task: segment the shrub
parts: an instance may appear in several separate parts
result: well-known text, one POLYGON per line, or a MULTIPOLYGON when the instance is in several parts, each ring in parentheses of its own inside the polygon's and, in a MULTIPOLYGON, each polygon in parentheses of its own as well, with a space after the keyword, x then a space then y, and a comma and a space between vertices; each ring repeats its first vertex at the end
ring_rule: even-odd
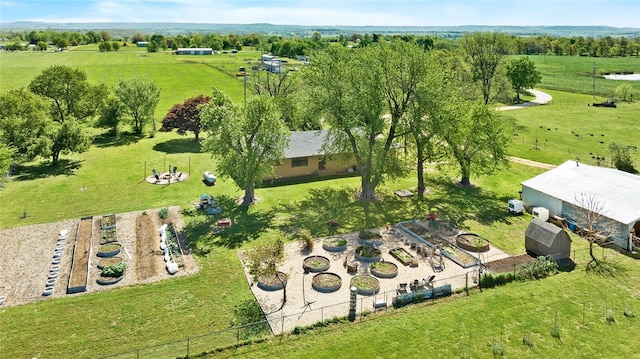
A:
POLYGON ((501 286, 511 282, 516 279, 515 275, 511 272, 495 274, 488 273, 483 276, 480 281, 483 288, 492 288, 496 286, 501 286))
POLYGON ((123 261, 120 263, 104 267, 101 272, 101 276, 104 277, 119 277, 123 275, 126 268, 126 266, 123 261))
POLYGON ((558 272, 558 266, 556 261, 552 257, 548 256, 540 256, 534 260, 524 265, 519 269, 518 273, 518 277, 525 280, 539 279, 544 278, 550 275, 558 272))
POLYGON ((168 217, 168 208, 164 207, 166 208, 162 208, 159 212, 159 215, 160 219, 164 220, 165 219, 168 217))

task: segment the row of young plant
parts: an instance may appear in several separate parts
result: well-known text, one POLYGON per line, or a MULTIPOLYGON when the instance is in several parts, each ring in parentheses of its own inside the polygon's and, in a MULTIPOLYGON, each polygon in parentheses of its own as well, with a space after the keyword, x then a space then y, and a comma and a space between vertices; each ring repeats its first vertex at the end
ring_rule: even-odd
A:
POLYGON ((99 268, 101 269, 100 276, 98 279, 98 284, 112 284, 118 281, 117 278, 121 278, 123 276, 126 269, 126 265, 121 258, 115 256, 121 251, 121 246, 118 242, 117 233, 117 223, 115 214, 110 214, 102 217, 101 222, 101 244, 98 256, 103 258, 100 262, 99 268))
POLYGON ((511 272, 500 273, 496 274, 487 273, 482 276, 480 281, 482 288, 492 288, 496 286, 500 286, 515 281, 522 281, 540 279, 545 278, 551 275, 558 273, 559 268, 557 263, 551 256, 541 256, 528 263, 520 265, 518 269, 511 272))

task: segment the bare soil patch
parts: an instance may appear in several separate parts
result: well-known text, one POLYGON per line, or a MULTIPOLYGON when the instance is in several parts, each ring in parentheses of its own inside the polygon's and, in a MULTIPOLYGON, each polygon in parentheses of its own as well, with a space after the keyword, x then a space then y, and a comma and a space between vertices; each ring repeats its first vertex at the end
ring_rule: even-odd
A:
POLYGON ((152 217, 148 215, 141 214, 136 217, 136 226, 135 230, 137 239, 136 262, 136 275, 138 280, 145 280, 151 277, 158 275, 158 259, 161 258, 161 253, 154 250, 160 247, 155 244, 159 244, 157 229, 160 225, 157 225, 152 217))
POLYGON ((525 253, 520 255, 501 259, 489 262, 485 264, 487 269, 494 273, 501 273, 513 271, 515 270, 517 265, 524 264, 536 259, 527 253, 525 253))
POLYGON ((88 277, 89 264, 91 244, 93 217, 84 218, 80 221, 78 233, 75 243, 72 271, 69 281, 69 289, 80 288, 86 286, 88 277))

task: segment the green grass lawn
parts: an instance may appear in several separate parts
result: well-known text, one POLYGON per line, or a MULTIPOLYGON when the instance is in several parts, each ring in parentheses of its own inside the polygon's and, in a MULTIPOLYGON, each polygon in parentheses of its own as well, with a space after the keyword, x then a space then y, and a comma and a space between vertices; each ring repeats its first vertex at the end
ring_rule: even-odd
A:
MULTIPOLYGON (((122 352, 230 328, 233 309, 240 301, 253 298, 235 251, 254 246, 268 229, 296 227, 308 228, 315 237, 379 227, 437 212, 440 217, 456 220, 461 228, 478 233, 511 254, 522 253, 528 216, 513 217, 506 213, 507 199, 517 198, 521 182, 544 171, 516 164, 494 175, 472 178, 475 188, 461 188, 455 184, 456 174, 446 171, 427 175, 427 186, 433 191, 427 197, 402 199, 392 194, 394 190, 415 188, 415 175, 387 183, 380 188, 381 202, 361 202, 354 200, 359 181, 358 176, 261 188, 255 191, 261 202, 249 209, 236 207, 235 200, 243 194, 229 179, 219 179, 215 187, 205 187, 200 181, 204 170, 217 171, 210 155, 201 153, 192 136, 183 137, 173 133, 159 133, 153 138, 137 138, 125 135, 116 140, 99 134, 89 152, 62 157, 61 167, 52 170, 44 162, 26 163, 0 193, 0 228, 48 222, 85 216, 178 205, 185 209, 186 230, 201 271, 188 277, 0 309, 0 358, 26 358, 93 357, 122 352), (192 212, 192 204, 204 191, 214 196, 224 206, 223 216, 233 218, 235 225, 218 236, 211 236, 209 228, 218 217, 192 212), (192 175, 191 180, 162 187, 144 183, 145 175, 173 166, 192 175), (336 230, 325 223, 335 218, 341 223, 336 230)), ((586 271, 584 266, 541 281, 512 284, 468 297, 447 299, 437 305, 410 306, 388 314, 368 316, 356 323, 334 325, 308 335, 292 336, 217 354, 223 356, 256 357, 413 357, 426 354, 436 357, 460 356, 471 338, 470 352, 473 357, 491 357, 491 342, 501 337, 506 357, 632 357, 637 350, 637 319, 624 318, 620 308, 627 302, 640 311, 640 287, 638 263, 607 249, 605 272, 586 271), (560 323, 560 341, 549 336, 557 310, 560 323), (603 315, 607 305, 615 309, 617 323, 609 325, 603 315), (522 345, 522 335, 530 330, 534 345, 530 348, 522 345), (582 304, 587 314, 582 322, 582 304)), ((25 85, 44 68, 58 62, 85 68, 91 80, 113 84, 124 74, 142 74, 157 79, 163 91, 158 118, 174 103, 194 95, 210 92, 209 76, 219 82, 236 101, 242 98, 242 82, 234 77, 235 68, 251 55, 193 58, 133 51, 102 53, 76 50, 63 53, 0 53, 0 90, 25 85)), ((618 109, 597 109, 586 106, 591 97, 551 91, 554 104, 507 113, 518 122, 518 134, 510 151, 513 155, 557 164, 579 152, 582 161, 599 144, 595 136, 604 133, 604 139, 624 139, 638 110, 637 104, 622 104, 618 109), (530 150, 533 137, 545 140, 547 148, 530 150)), ((574 237, 574 248, 585 248, 584 241, 574 237)))

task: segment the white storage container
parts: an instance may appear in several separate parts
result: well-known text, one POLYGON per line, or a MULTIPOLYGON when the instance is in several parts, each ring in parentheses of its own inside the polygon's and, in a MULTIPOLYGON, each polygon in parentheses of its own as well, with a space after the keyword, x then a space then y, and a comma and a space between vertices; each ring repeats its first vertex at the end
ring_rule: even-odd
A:
POLYGON ((523 213, 524 208, 522 200, 512 199, 508 201, 508 208, 509 212, 515 214, 519 214, 523 213))
POLYGON ((541 207, 534 207, 532 210, 532 214, 534 218, 537 218, 543 221, 548 221, 549 217, 549 211, 547 208, 541 207))

